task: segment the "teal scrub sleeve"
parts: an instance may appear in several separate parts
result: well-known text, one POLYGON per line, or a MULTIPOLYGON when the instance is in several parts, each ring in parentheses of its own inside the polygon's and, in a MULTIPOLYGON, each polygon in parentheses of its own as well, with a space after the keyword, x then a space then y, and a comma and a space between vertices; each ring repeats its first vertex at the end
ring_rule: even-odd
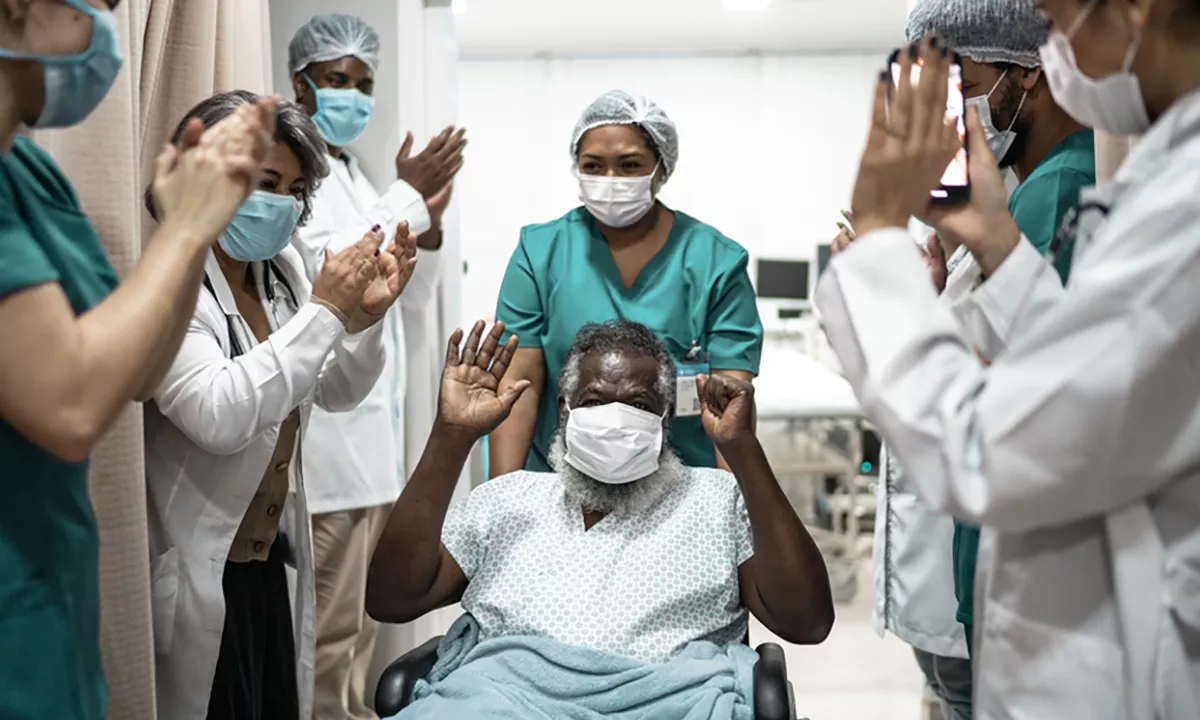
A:
POLYGON ((28 288, 47 283, 59 283, 60 276, 18 212, 13 198, 6 187, 0 184, 0 298, 28 288))
POLYGON ((543 307, 538 288, 538 279, 522 239, 511 257, 502 282, 497 303, 496 320, 505 324, 505 332, 500 342, 505 342, 514 334, 518 335, 520 348, 541 348, 545 322, 543 307))
POLYGON ((711 368, 715 370, 739 370, 758 375, 763 345, 763 328, 758 312, 756 296, 747 271, 748 256, 744 251, 739 254, 735 263, 717 279, 708 311, 706 333, 708 355, 711 368))
POLYGON ((1020 230, 1043 255, 1047 253, 1063 218, 1078 203, 1081 189, 1095 183, 1084 174, 1069 169, 1032 178, 1015 190, 1010 201, 1010 209, 1020 230))

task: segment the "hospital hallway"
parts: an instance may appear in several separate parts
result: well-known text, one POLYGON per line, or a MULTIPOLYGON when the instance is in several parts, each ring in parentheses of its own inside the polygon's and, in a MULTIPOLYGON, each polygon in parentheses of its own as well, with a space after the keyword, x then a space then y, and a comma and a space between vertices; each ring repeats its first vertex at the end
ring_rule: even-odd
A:
POLYGON ((923 714, 922 697, 923 677, 914 658, 911 648, 889 633, 882 640, 871 627, 871 606, 873 601, 870 547, 861 548, 866 555, 858 570, 858 590, 850 604, 838 604, 833 631, 825 642, 816 646, 797 646, 781 642, 756 620, 751 620, 751 641, 754 646, 764 642, 778 642, 785 650, 789 676, 794 688, 798 716, 812 720, 861 720, 867 717, 894 720, 927 720, 930 716, 923 714))

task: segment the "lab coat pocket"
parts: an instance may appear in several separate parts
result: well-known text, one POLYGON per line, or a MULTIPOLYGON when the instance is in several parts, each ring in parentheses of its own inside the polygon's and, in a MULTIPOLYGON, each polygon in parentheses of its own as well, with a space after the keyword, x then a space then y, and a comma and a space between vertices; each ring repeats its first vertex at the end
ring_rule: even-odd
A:
POLYGON ((996 720, 1041 720, 1051 718, 1087 718, 1091 720, 1126 720, 1126 699, 1122 690, 1126 685, 1123 651, 1116 643, 1023 618, 996 603, 989 603, 984 614, 984 625, 975 674, 976 716, 996 720))
POLYGON ((179 547, 172 547, 164 553, 153 559, 151 563, 153 628, 156 654, 165 656, 170 653, 173 640, 179 581, 179 547))

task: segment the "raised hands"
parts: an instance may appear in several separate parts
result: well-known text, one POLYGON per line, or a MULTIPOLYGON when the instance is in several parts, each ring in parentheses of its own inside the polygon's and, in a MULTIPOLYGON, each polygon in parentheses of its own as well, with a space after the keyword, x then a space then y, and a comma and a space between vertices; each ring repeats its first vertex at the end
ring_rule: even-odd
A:
POLYGON ((995 271, 1020 240, 1020 232, 1009 210, 1007 189, 995 157, 987 143, 986 134, 974 108, 969 108, 967 117, 969 152, 969 170, 971 181, 971 198, 965 203, 954 205, 930 205, 918 216, 927 224, 935 228, 940 236, 967 247, 975 257, 984 275, 989 276, 995 271))
POLYGON ((411 233, 407 222, 400 222, 394 238, 387 249, 378 255, 378 274, 372 283, 367 287, 360 304, 360 309, 369 316, 376 317, 383 316, 401 294, 411 278, 417 262, 416 255, 417 236, 411 233))
POLYGON ((156 160, 153 190, 161 221, 182 229, 181 235, 207 243, 213 243, 258 181, 261 164, 274 135, 275 120, 278 98, 271 97, 239 107, 236 111, 206 131, 198 118, 191 121, 178 145, 166 145, 156 160))
POLYGON ((962 145, 955 120, 947 119, 946 108, 950 64, 948 47, 931 37, 899 55, 899 81, 893 99, 891 70, 883 71, 877 80, 872 122, 853 193, 852 208, 857 219, 855 228, 860 236, 884 227, 906 227, 910 217, 920 216, 928 204, 931 191, 939 186, 945 169, 962 145), (912 68, 918 59, 911 50, 916 50, 922 63, 918 85, 912 83, 912 68))
POLYGON ((417 190, 428 203, 443 193, 443 200, 448 204, 449 194, 447 189, 463 165, 463 152, 467 143, 464 130, 450 126, 431 140, 424 150, 415 156, 411 155, 414 140, 411 132, 407 135, 396 159, 397 176, 417 190))
POLYGON ((367 290, 377 278, 380 264, 377 260, 380 246, 385 235, 377 229, 373 229, 355 244, 335 254, 326 248, 323 267, 313 283, 312 297, 334 306, 348 320, 359 310, 367 290))
POLYGON ((696 378, 698 394, 701 404, 701 420, 706 433, 718 448, 734 443, 755 438, 754 419, 754 386, 750 383, 724 375, 700 376, 696 378))
POLYGON ((438 403, 437 424, 444 430, 460 434, 473 441, 490 433, 506 419, 518 399, 530 383, 524 380, 517 382, 502 393, 498 393, 500 383, 518 346, 517 336, 510 337, 506 345, 500 346, 499 341, 504 329, 503 323, 496 323, 481 343, 485 324, 482 320, 475 323, 460 351, 463 334, 461 329, 455 330, 448 343, 445 364, 438 403))

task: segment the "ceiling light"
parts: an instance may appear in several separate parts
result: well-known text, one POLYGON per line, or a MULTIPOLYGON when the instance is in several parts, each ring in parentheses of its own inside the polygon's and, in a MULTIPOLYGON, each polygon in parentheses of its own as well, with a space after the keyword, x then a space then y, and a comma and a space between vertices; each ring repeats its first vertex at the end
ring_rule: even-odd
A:
POLYGON ((762 10, 771 4, 772 0, 723 0, 723 5, 726 10, 740 11, 762 10))

